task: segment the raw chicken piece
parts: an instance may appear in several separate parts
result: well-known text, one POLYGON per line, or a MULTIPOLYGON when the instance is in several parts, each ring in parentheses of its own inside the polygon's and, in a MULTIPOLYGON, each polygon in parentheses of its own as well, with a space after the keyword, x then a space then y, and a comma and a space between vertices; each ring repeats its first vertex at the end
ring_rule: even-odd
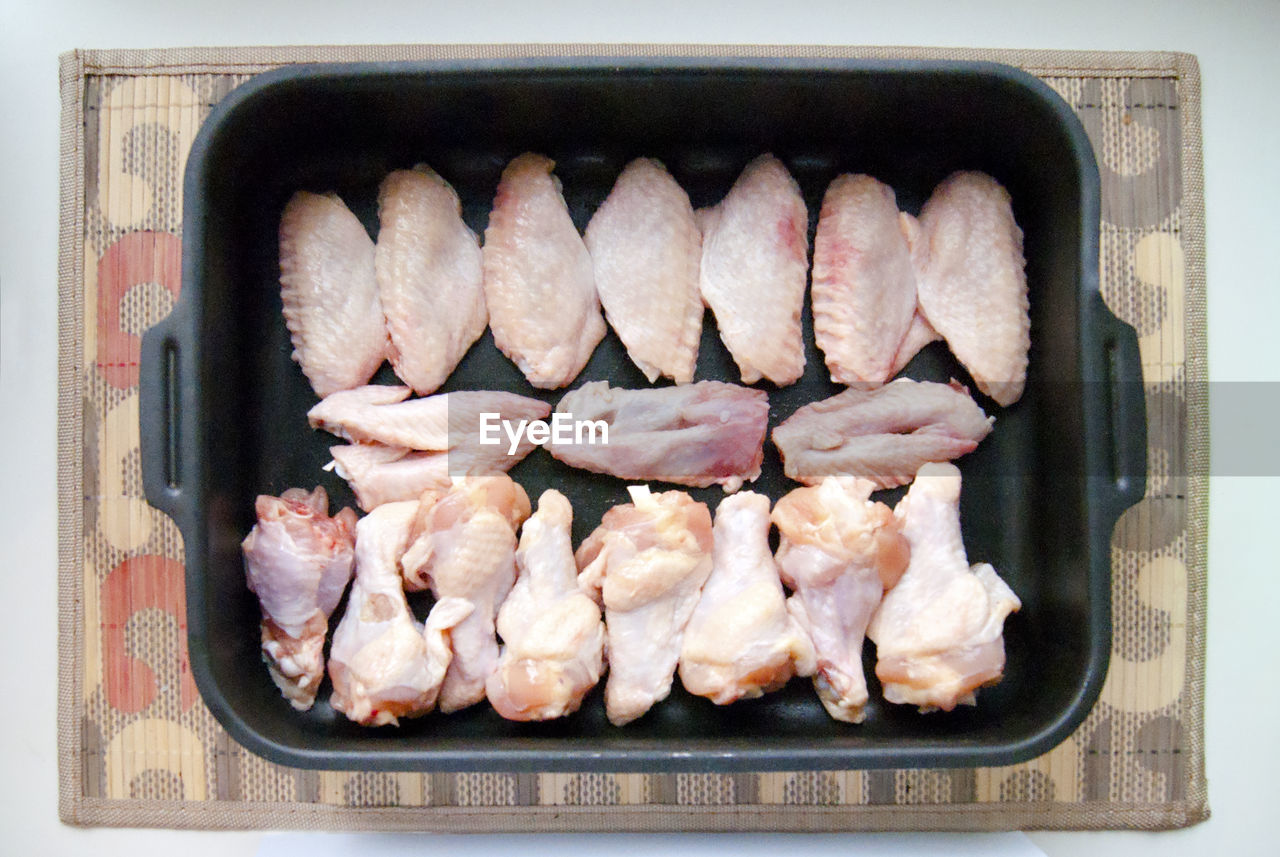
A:
POLYGON ((516 553, 517 581, 498 613, 497 628, 503 644, 497 667, 487 680, 487 697, 499 715, 512 720, 548 720, 577 711, 585 694, 599 681, 603 668, 604 627, 599 606, 579 589, 570 533, 573 511, 568 500, 556 490, 547 490, 540 496, 537 512, 524 523, 516 553))
MULTIPOLYGON (((481 414, 500 414, 502 419, 511 421, 542 419, 549 415, 551 406, 538 400, 503 391, 459 391, 404 401, 411 390, 402 386, 370 385, 330 395, 313 407, 307 414, 310 426, 332 433, 352 443, 377 443, 409 449, 433 451, 474 450, 480 446, 481 414)), ((502 442, 494 446, 501 454, 509 448, 502 442)), ((521 455, 532 449, 530 444, 521 455)))
POLYGON ((845 174, 835 178, 826 191, 814 240, 812 298, 815 339, 834 381, 848 385, 878 386, 894 375, 895 356, 911 325, 916 307, 916 277, 906 234, 893 189, 869 176, 845 174))
POLYGON ((969 371, 979 389, 1005 407, 1020 399, 1025 383, 1030 342, 1029 301, 1023 253, 1023 233, 1014 220, 1009 193, 990 176, 977 172, 956 172, 940 183, 924 206, 919 219, 927 257, 918 285, 920 307, 927 320, 946 340, 952 352, 969 371))
POLYGON ((606 625, 606 656, 610 671, 605 692, 606 714, 611 723, 621 726, 639 717, 668 695, 683 643, 684 630, 712 567, 712 521, 707 507, 679 490, 652 495, 645 486, 629 487, 633 503, 615 506, 606 512, 599 527, 580 546, 575 557, 580 570, 579 585, 604 606, 606 625))
POLYGON ((384 503, 418 498, 427 490, 443 491, 449 488, 455 477, 495 475, 504 473, 525 457, 534 445, 524 438, 512 453, 508 439, 497 445, 461 445, 446 452, 420 451, 374 443, 361 443, 330 447, 332 469, 350 485, 362 510, 367 512, 384 503))
POLYGON ((743 698, 754 698, 784 686, 793 675, 812 676, 816 667, 814 647, 807 633, 788 611, 778 569, 769 546, 770 498, 753 492, 745 492, 723 499, 717 508, 713 530, 713 567, 686 630, 680 655, 679 672, 682 683, 690 693, 708 697, 721 706, 743 698))
POLYGON ((524 489, 505 475, 458 478, 450 489, 438 498, 424 493, 417 518, 412 525, 410 545, 401 562, 405 587, 413 592, 429 587, 437 599, 460 597, 473 605, 473 612, 452 631, 453 656, 438 697, 440 710, 449 714, 483 700, 487 681, 497 664, 499 651, 495 633, 495 616, 515 582, 516 531, 531 511, 524 489))
POLYGON ((805 363, 802 338, 801 314, 808 271, 808 214, 798 185, 778 158, 766 153, 749 163, 728 194, 717 206, 698 212, 703 234, 700 287, 703 299, 714 312, 721 338, 740 369, 742 381, 749 384, 765 378, 780 386, 790 385, 803 374, 805 363))
POLYGON ((593 215, 584 237, 591 255, 597 289, 608 321, 626 347, 629 355, 651 383, 661 374, 672 378, 678 385, 692 381, 702 328, 703 306, 699 288, 701 235, 688 197, 659 161, 639 157, 624 168, 607 199, 593 215))
POLYGON ((356 515, 349 507, 331 518, 328 513, 328 497, 322 486, 311 492, 296 488, 287 489, 279 498, 261 494, 256 501, 257 522, 242 543, 247 585, 258 597, 262 611, 261 649, 272 679, 296 710, 308 710, 313 704, 324 670, 323 646, 329 618, 352 576, 356 515))
MULTIPOLYGON (((920 308, 917 289, 915 309, 908 329, 896 349, 889 377, 895 376, 902 371, 917 353, 928 344, 942 338, 925 318, 920 308)), ((915 282, 920 282, 927 257, 927 247, 922 235, 918 219, 905 212, 899 212, 899 225, 908 245, 915 282)))
POLYGON ((375 278, 374 245, 363 226, 337 196, 297 191, 285 207, 279 229, 279 266, 284 319, 291 336, 294 357, 319 397, 367 383, 387 356, 389 344, 375 278))
POLYGON ((932 327, 917 308, 906 333, 897 348, 889 376, 895 376, 905 368, 920 350, 930 343, 942 338, 932 327))
POLYGON ((308 412, 310 424, 351 441, 351 445, 331 447, 335 470, 350 483, 362 509, 368 511, 385 502, 417 498, 424 490, 449 488, 452 477, 493 475, 506 472, 533 450, 534 444, 525 433, 515 445, 501 428, 499 418, 518 424, 547 417, 551 406, 535 399, 498 391, 461 391, 404 401, 411 391, 405 386, 371 385, 330 395, 308 412), (486 414, 491 422, 490 442, 485 442, 481 419, 486 414))
POLYGON ((596 435, 597 439, 607 436, 607 443, 591 442, 592 436, 584 430, 582 442, 550 443, 546 448, 555 458, 569 465, 630 480, 656 480, 697 487, 719 484, 728 492, 736 491, 744 482, 756 479, 760 473, 769 407, 766 392, 717 381, 707 381, 673 387, 633 390, 610 388, 606 381, 591 382, 563 396, 556 409, 573 421, 603 421, 609 429, 596 435))
MULTIPOLYGON (((449 453, 416 451, 400 447, 362 443, 330 447, 330 453, 333 458, 333 470, 351 486, 361 510, 368 512, 384 503, 417 499, 428 489, 445 490, 451 485, 450 471, 452 463, 449 453)), ((503 456, 504 460, 494 462, 495 468, 518 459, 503 456)))
POLYGON ((872 480, 881 489, 909 483, 923 462, 949 460, 971 452, 990 431, 994 418, 987 417, 962 386, 900 378, 876 390, 865 391, 852 388, 827 399, 805 405, 772 431, 772 439, 782 454, 786 476, 807 484, 816 484, 829 475, 851 475, 872 480))
POLYGON ((962 540, 959 518, 960 472, 952 464, 927 464, 922 466, 906 497, 899 502, 893 514, 910 544, 910 563, 896 587, 886 595, 867 632, 878 648, 876 672, 889 702, 916 705, 923 711, 935 709, 950 710, 960 703, 973 705, 975 688, 999 682, 1005 659, 1002 631, 1005 618, 1021 607, 1019 600, 988 563, 969 566, 962 540))
POLYGON ((375 265, 379 296, 390 340, 389 359, 397 375, 421 395, 428 395, 442 385, 475 340, 484 332, 488 317, 484 302, 482 256, 477 236, 461 220, 461 203, 454 189, 426 165, 417 165, 414 169, 393 171, 384 179, 379 192, 380 229, 376 246, 375 265))
POLYGON ((397 562, 403 552, 418 505, 416 501, 382 504, 357 524, 356 576, 344 615, 335 633, 328 667, 333 686, 332 707, 357 723, 372 726, 398 724, 398 718, 423 715, 432 709, 451 658, 449 631, 470 614, 473 607, 462 599, 442 599, 434 605, 423 628, 413 618, 403 592, 397 562))
POLYGON ((818 656, 814 684, 824 708, 836 719, 857 724, 865 718, 864 708, 869 698, 862 667, 862 653, 865 630, 886 588, 892 587, 907 565, 909 550, 888 506, 868 500, 875 485, 869 481, 847 477, 828 477, 819 486, 796 489, 778 501, 772 516, 781 534, 777 560, 783 581, 795 591, 787 606, 810 636, 818 656))
POLYGON ((898 212, 899 223, 898 228, 907 244, 911 266, 918 285, 924 266, 927 261, 927 247, 918 218, 906 212, 898 212))
POLYGON ((555 162, 541 155, 527 153, 514 159, 502 173, 486 233, 483 251, 484 289, 496 346, 518 366, 534 387, 553 389, 562 387, 577 377, 606 331, 595 286, 591 257, 570 216, 558 179, 551 174, 555 162))

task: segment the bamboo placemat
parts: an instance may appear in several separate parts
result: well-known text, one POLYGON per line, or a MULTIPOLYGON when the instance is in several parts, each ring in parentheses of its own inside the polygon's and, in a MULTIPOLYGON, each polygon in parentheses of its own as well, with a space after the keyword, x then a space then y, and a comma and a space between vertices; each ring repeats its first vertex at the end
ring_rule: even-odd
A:
POLYGON ((60 812, 75 824, 201 828, 425 829, 455 831, 648 830, 867 830, 1165 828, 1194 824, 1208 815, 1203 750, 1203 691, 1207 515, 1204 233, 1198 68, 1193 57, 1176 54, 752 46, 464 45, 456 46, 300 47, 74 52, 63 57, 59 307, 60 672, 59 677, 60 812), (1093 141, 1103 179, 1102 288, 1109 306, 1138 329, 1148 400, 1150 473, 1147 497, 1123 517, 1113 537, 1114 648, 1101 700, 1078 730, 1058 748, 1028 763, 1002 768, 731 774, 408 774, 293 770, 268 763, 232 743, 199 701, 186 661, 182 543, 174 525, 143 500, 139 461, 137 367, 140 333, 167 312, 179 290, 182 172, 197 128, 213 105, 252 74, 291 62, 588 54, 796 56, 979 59, 1015 64, 1043 78, 1074 107, 1093 141))

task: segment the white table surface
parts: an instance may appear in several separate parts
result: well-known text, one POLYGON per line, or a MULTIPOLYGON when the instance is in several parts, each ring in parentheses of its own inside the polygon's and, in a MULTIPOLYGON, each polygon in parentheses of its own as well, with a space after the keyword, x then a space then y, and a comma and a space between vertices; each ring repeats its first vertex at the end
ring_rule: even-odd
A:
MULTIPOLYGON (((612 12, 605 2, 450 2, 217 0, 195 6, 175 0, 0 2, 0 122, 0 372, 0 545, 4 546, 0 588, 0 689, 0 850, 16 854, 255 854, 264 834, 70 828, 56 818, 56 269, 58 120, 57 55, 71 48, 143 48, 198 45, 440 42, 728 42, 967 46, 1118 50, 1179 50, 1197 54, 1202 67, 1211 376, 1215 390, 1242 394, 1262 405, 1221 412, 1226 397, 1215 393, 1211 505, 1207 737, 1212 819, 1190 830, 1168 833, 1034 833, 1030 839, 1050 855, 1070 855, 1275 853, 1272 810, 1264 777, 1280 769, 1275 713, 1280 704, 1274 654, 1280 575, 1275 549, 1280 464, 1273 455, 1280 371, 1268 348, 1280 309, 1280 278, 1272 249, 1280 234, 1280 126, 1276 95, 1261 88, 1280 81, 1279 2, 1130 2, 1126 0, 878 3, 646 0, 612 12)), ((437 837, 414 850, 446 850, 457 857, 533 850, 570 857, 674 850, 701 853, 769 841, 779 852, 844 853, 859 846, 855 836, 739 840, 737 845, 709 836, 665 837, 646 845, 635 837, 543 837, 533 844, 516 837, 437 837)), ((393 842, 342 839, 333 850, 383 854, 393 842)), ((899 840, 889 844, 913 852, 919 842, 899 840)))

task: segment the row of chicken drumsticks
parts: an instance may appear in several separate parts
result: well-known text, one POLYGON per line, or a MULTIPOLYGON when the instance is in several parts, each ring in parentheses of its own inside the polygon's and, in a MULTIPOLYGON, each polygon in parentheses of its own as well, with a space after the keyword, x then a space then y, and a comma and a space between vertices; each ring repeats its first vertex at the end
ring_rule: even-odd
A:
POLYGON ((262 607, 262 652, 275 682, 297 710, 310 709, 324 676, 327 623, 354 573, 346 609, 334 633, 327 661, 332 707, 364 726, 396 724, 400 718, 461 710, 486 699, 502 717, 528 722, 572 714, 607 671, 604 699, 608 720, 620 726, 640 717, 669 694, 676 671, 687 691, 723 705, 778 689, 795 676, 812 676, 819 700, 834 719, 855 723, 863 720, 869 695, 861 664, 865 636, 876 642, 876 673, 887 701, 933 710, 973 702, 976 688, 999 681, 1004 665, 1003 623, 1020 601, 988 564, 968 565, 959 523, 960 473, 952 464, 923 464, 906 496, 893 508, 870 499, 874 483, 851 477, 830 477, 784 495, 771 510, 768 497, 748 490, 722 498, 715 513, 679 489, 654 494, 644 485, 628 488, 633 502, 609 508, 592 534, 573 550, 571 503, 557 490, 544 491, 534 512, 522 487, 505 475, 457 478, 449 489, 379 506, 358 521, 350 508, 330 517, 323 487, 257 498, 257 523, 242 544, 248 580, 262 607), (424 623, 416 621, 404 592, 427 589, 436 598, 424 623), (781 537, 776 555, 768 543, 773 524, 781 537))

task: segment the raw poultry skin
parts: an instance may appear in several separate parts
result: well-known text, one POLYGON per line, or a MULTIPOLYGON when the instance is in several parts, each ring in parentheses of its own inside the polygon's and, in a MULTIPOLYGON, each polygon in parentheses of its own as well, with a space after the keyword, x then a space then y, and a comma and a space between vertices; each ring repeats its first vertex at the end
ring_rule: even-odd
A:
POLYGON ((530 503, 522 487, 505 475, 456 478, 451 488, 442 494, 425 493, 411 528, 410 545, 401 562, 405 588, 414 591, 430 588, 436 599, 461 598, 473 607, 471 614, 454 628, 451 637, 453 656, 440 691, 439 709, 448 714, 484 700, 487 680, 497 665, 499 649, 495 634, 495 620, 499 609, 511 590, 515 580, 516 531, 530 514, 530 503))
POLYGON ((496 669, 489 675, 486 685, 489 702, 502 717, 522 721, 554 719, 577 711, 586 693, 599 682, 603 669, 604 626, 599 606, 579 588, 570 532, 573 511, 568 500, 555 489, 545 491, 539 499, 538 510, 524 523, 515 556, 517 581, 498 613, 497 630, 503 644, 496 669))
POLYGON ((549 390, 565 386, 579 374, 606 331, 595 284, 591 257, 570 216, 558 179, 551 174, 555 163, 545 156, 527 153, 512 160, 501 175, 483 246, 484 289, 496 346, 519 367, 533 386, 549 390))
POLYGON ((414 620, 404 595, 398 567, 418 505, 416 501, 382 504, 357 524, 356 575, 344 615, 335 632, 329 660, 329 672, 333 684, 332 707, 355 722, 368 726, 397 725, 400 717, 417 717, 432 710, 451 657, 449 631, 471 613, 471 605, 459 599, 442 599, 433 606, 424 627, 414 620))
POLYGON ((701 235, 688 196, 658 160, 640 157, 625 166, 608 197, 596 211, 585 232, 585 242, 591 254, 596 285, 607 320, 627 348, 629 356, 651 383, 663 374, 681 385, 693 379, 702 327, 703 307, 699 286, 701 235))
POLYGON ((257 522, 242 543, 247 585, 258 597, 262 613, 261 650, 272 679, 295 709, 307 711, 312 705, 324 671, 323 647, 329 618, 351 578, 354 560, 356 513, 347 507, 331 518, 328 513, 328 497, 322 486, 311 492, 291 487, 279 497, 260 495, 255 502, 257 522))
POLYGON ((478 238, 462 221, 460 198, 451 186, 426 165, 417 165, 411 170, 395 170, 384 179, 378 195, 380 226, 375 253, 375 269, 379 296, 390 340, 389 359, 398 377, 423 396, 431 393, 444 383, 467 350, 484 331, 488 318, 484 300, 482 254, 478 238))
MULTIPOLYGON (((411 390, 406 386, 370 385, 330 395, 313 407, 307 414, 310 426, 336 435, 351 443, 376 443, 423 451, 449 451, 462 447, 479 446, 480 414, 497 413, 505 420, 544 419, 552 411, 549 405, 536 399, 502 391, 459 391, 406 400, 411 390)), ((504 454, 508 444, 498 444, 494 448, 504 454)))
POLYGON ((374 244, 363 226, 337 196, 298 191, 287 203, 279 227, 279 262, 283 313, 293 346, 293 359, 298 362, 317 396, 321 397, 367 383, 387 356, 389 343, 375 277, 374 244))
POLYGON ((582 443, 550 444, 546 448, 555 458, 569 465, 634 481, 661 481, 696 487, 718 484, 730 493, 760 476, 769 406, 766 392, 719 381, 705 381, 680 386, 631 390, 610 387, 606 381, 590 382, 565 395, 557 405, 557 412, 570 415, 573 421, 604 421, 608 426, 608 443, 591 443, 585 435, 582 443))
POLYGON ((794 591, 787 606, 813 642, 818 657, 814 685, 822 705, 834 719, 852 723, 862 722, 869 696, 861 663, 865 631, 886 589, 894 585, 908 563, 909 549, 888 506, 869 500, 874 485, 867 480, 831 476, 817 486, 795 489, 777 502, 772 517, 781 534, 777 560, 783 581, 794 591))
POLYGON ((921 211, 919 222, 927 257, 918 283, 919 303, 926 319, 946 340, 952 352, 971 374, 978 388, 1006 408, 1021 397, 1025 384, 1030 342, 1029 300, 1023 252, 1023 233, 1014 220, 1009 193, 991 177, 981 172, 956 172, 939 184, 921 211))
POLYGON ((552 407, 538 400, 500 391, 459 391, 405 401, 410 392, 409 387, 372 385, 330 395, 307 413, 311 425, 352 441, 348 445, 331 447, 335 470, 350 484, 362 510, 369 511, 382 503, 418 498, 425 490, 449 488, 453 476, 479 476, 503 474, 535 448, 526 434, 512 452, 510 440, 500 432, 498 444, 481 444, 480 414, 491 413, 516 423, 547 418, 552 407))
POLYGON ((707 507, 679 490, 653 494, 644 486, 629 487, 633 503, 616 505, 604 514, 600 525, 582 544, 576 553, 580 587, 603 605, 606 625, 605 655, 610 669, 605 691, 606 716, 618 727, 637 719, 669 694, 681 649, 685 629, 712 566, 712 521, 707 507))
POLYGON ((825 194, 815 235, 812 274, 812 302, 815 342, 825 355, 826 364, 833 380, 846 385, 879 386, 895 374, 895 358, 916 313, 916 276, 903 220, 898 209, 893 189, 870 176, 845 174, 832 181, 825 194))
POLYGON ((902 342, 898 345, 890 371, 890 377, 897 376, 910 362, 926 345, 942 338, 932 327, 917 308, 902 342))
POLYGON ((742 383, 751 384, 765 377, 779 387, 793 383, 802 376, 805 364, 801 325, 801 315, 808 276, 808 213, 799 187, 782 162, 768 153, 750 162, 720 204, 698 212, 703 238, 700 278, 701 297, 714 313, 722 340, 740 369, 742 383))
POLYGON ((816 666, 814 647, 807 633, 787 609, 786 598, 769 544, 770 498, 753 492, 745 492, 723 499, 717 508, 713 529, 713 567, 686 629, 680 654, 679 675, 686 690, 723 705, 779 689, 794 675, 811 676, 816 666))
POLYGON ((929 324, 920 308, 919 300, 918 285, 922 277, 927 259, 927 247, 923 237, 918 219, 906 212, 899 212, 900 230, 905 238, 909 249, 912 268, 916 284, 916 303, 911 322, 902 340, 897 347, 890 372, 890 378, 902 371, 917 353, 930 343, 942 339, 941 335, 929 324))
POLYGON ((351 488, 362 511, 369 512, 383 503, 418 499, 427 489, 445 490, 451 483, 449 453, 419 451, 373 443, 358 443, 330 447, 334 470, 351 488))
POLYGON ((867 632, 877 647, 877 674, 888 702, 916 705, 922 710, 952 710, 957 704, 975 704, 974 690, 999 681, 1006 661, 1002 634, 1005 617, 1021 607, 1019 599, 988 564, 968 565, 959 522, 960 471, 952 464, 926 464, 921 468, 906 497, 899 502, 893 514, 910 545, 910 563, 896 587, 886 595, 867 632))
POLYGON ((900 378, 876 390, 849 389, 832 397, 803 406, 773 430, 772 439, 782 455, 786 476, 807 484, 817 484, 829 475, 848 475, 872 480, 878 488, 890 488, 909 483, 921 465, 930 461, 946 461, 971 452, 990 433, 994 419, 987 416, 959 383, 944 384, 900 378))

